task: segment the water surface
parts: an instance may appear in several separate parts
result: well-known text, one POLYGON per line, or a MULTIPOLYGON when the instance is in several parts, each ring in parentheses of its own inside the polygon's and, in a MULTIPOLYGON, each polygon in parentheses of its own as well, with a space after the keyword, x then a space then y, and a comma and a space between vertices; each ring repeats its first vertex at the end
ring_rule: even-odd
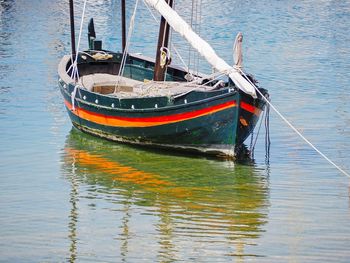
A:
MULTIPOLYGON (((349 179, 332 167, 300 139, 272 112, 270 117, 271 143, 269 163, 265 163, 265 132, 262 127, 255 150, 254 159, 248 162, 238 163, 136 148, 109 142, 86 135, 72 128, 57 86, 57 67, 60 57, 69 52, 70 42, 68 7, 67 1, 0 1, 0 262, 178 262, 350 262, 350 197, 349 179)), ((337 164, 349 172, 350 140, 349 85, 350 81, 350 1, 211 1, 201 0, 201 8, 195 6, 202 15, 201 24, 195 27, 227 62, 232 63, 232 45, 237 32, 242 31, 244 35, 244 64, 246 69, 254 74, 262 86, 269 89, 273 104, 317 146, 337 164)), ((87 17, 94 16, 97 34, 103 41, 106 49, 120 50, 120 2, 111 1, 90 1, 87 6, 87 17)), ((144 4, 140 3, 130 50, 154 57, 158 27, 144 4)), ((211 72, 210 67, 194 55, 189 60, 189 47, 174 33, 172 37, 185 62, 204 72, 211 72)), ((175 8, 189 21, 192 8, 187 1, 178 1, 175 8)), ((83 0, 76 2, 76 27, 79 28, 83 0)), ((87 47, 85 22, 81 48, 87 47)), ((128 1, 128 17, 130 17, 135 1, 128 1)), ((174 61, 181 64, 174 54, 174 61)))

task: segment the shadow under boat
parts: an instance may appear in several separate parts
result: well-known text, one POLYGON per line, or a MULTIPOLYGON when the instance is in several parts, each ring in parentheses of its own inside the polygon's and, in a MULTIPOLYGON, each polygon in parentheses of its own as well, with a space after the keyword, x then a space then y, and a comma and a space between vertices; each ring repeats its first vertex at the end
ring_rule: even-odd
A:
POLYGON ((137 207, 152 215, 159 218, 160 224, 155 230, 159 236, 161 248, 158 252, 160 258, 167 259, 175 257, 174 253, 182 248, 173 249, 178 245, 173 241, 177 236, 186 237, 189 245, 199 236, 207 235, 209 240, 219 238, 220 242, 211 245, 215 246, 222 241, 231 247, 230 256, 239 258, 260 256, 246 252, 263 231, 263 227, 267 220, 269 202, 268 175, 252 165, 248 166, 226 161, 226 162, 201 158, 189 158, 185 156, 160 154, 155 151, 141 151, 129 146, 117 144, 111 144, 103 140, 83 134, 73 129, 68 136, 64 147, 62 172, 70 183, 72 187, 70 199, 72 206, 69 226, 71 243, 70 252, 70 261, 72 262, 79 257, 77 247, 79 216, 79 200, 85 195, 80 194, 80 186, 89 185, 94 189, 93 196, 111 203, 111 206, 121 205, 125 213, 120 227, 113 231, 120 232, 120 257, 126 260, 130 252, 129 248, 135 240, 129 234, 128 223, 132 215, 130 211, 132 207, 137 207), (185 229, 179 225, 186 225, 185 229))
MULTIPOLYGON (((234 157, 223 154, 222 155, 219 151, 208 154, 208 152, 202 151, 197 151, 190 148, 172 148, 170 149, 166 146, 162 147, 162 145, 143 145, 125 142, 122 143, 120 142, 101 137, 105 140, 113 142, 121 147, 125 146, 133 149, 136 151, 167 155, 168 157, 173 156, 179 156, 203 159, 212 160, 223 161, 227 161, 231 162, 234 161, 238 164, 250 165, 254 165, 255 163, 252 152, 245 144, 241 144, 240 146, 235 148, 235 155, 234 157)), ((76 133, 87 138, 95 139, 96 137, 82 131, 77 127, 73 126, 71 133, 76 133)))

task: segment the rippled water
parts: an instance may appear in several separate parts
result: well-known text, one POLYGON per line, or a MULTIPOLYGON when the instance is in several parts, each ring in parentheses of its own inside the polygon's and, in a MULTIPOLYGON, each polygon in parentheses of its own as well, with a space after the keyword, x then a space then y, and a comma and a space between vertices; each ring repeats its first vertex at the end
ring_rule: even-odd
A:
MULTIPOLYGON (((271 147, 269 164, 265 163, 264 130, 260 133, 253 162, 235 163, 199 157, 144 150, 109 142, 80 133, 72 128, 57 86, 57 65, 61 56, 70 51, 68 1, 21 1, 0 0, 0 237, 0 262, 170 262, 174 261, 195 262, 350 262, 350 195, 349 180, 320 157, 292 132, 275 113, 271 113, 271 147)), ((209 41, 220 56, 232 64, 232 44, 238 31, 244 32, 244 65, 269 90, 275 106, 331 159, 346 170, 350 171, 350 98, 348 85, 350 81, 350 1, 211 1, 201 0, 202 24, 196 28, 209 41)), ((120 1, 100 1, 87 4, 87 17, 94 16, 98 37, 104 40, 104 48, 120 50, 120 1)), ((157 24, 141 1, 130 51, 153 56, 158 32, 157 24)), ((176 2, 176 10, 189 20, 192 6, 184 0, 176 2)), ((188 64, 189 47, 174 33, 173 40, 188 64)), ((210 72, 210 68, 194 56, 189 61, 201 71, 210 72)), ((75 5, 77 16, 76 25, 78 29, 83 0, 78 0, 75 5)), ((135 1, 128 1, 128 18, 135 1)), ((85 30, 82 41, 83 49, 87 46, 85 30)))

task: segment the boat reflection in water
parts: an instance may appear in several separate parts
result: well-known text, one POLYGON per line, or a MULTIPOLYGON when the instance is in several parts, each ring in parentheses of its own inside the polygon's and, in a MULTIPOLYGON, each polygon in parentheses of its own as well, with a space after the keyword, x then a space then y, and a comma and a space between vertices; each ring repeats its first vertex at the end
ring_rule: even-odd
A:
POLYGON ((101 260, 105 260, 107 256, 127 261, 145 258, 156 261, 188 260, 192 259, 210 261, 218 258, 234 257, 241 262, 246 257, 260 256, 253 252, 255 242, 261 235, 267 219, 268 205, 268 179, 263 170, 258 170, 253 166, 241 165, 216 160, 161 154, 156 152, 144 151, 127 146, 108 142, 81 133, 73 129, 68 136, 63 155, 63 174, 71 183, 71 210, 69 227, 71 244, 70 251, 70 261, 84 257, 84 253, 91 253, 101 260), (110 243, 105 241, 110 237, 110 243))

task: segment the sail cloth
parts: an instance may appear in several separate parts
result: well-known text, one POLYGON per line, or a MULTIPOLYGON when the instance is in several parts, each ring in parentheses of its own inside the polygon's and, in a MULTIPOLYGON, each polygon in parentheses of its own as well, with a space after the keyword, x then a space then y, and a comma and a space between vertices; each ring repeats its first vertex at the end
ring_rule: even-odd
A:
POLYGON ((241 69, 243 66, 243 62, 242 47, 243 35, 240 31, 236 36, 233 48, 233 57, 235 66, 241 69))
POLYGON ((192 47, 198 51, 216 70, 221 71, 229 71, 229 76, 239 89, 255 98, 257 97, 255 89, 236 69, 232 67, 216 54, 212 47, 209 44, 193 31, 191 27, 163 0, 145 0, 145 2, 157 10, 167 21, 170 26, 190 43, 192 47))

